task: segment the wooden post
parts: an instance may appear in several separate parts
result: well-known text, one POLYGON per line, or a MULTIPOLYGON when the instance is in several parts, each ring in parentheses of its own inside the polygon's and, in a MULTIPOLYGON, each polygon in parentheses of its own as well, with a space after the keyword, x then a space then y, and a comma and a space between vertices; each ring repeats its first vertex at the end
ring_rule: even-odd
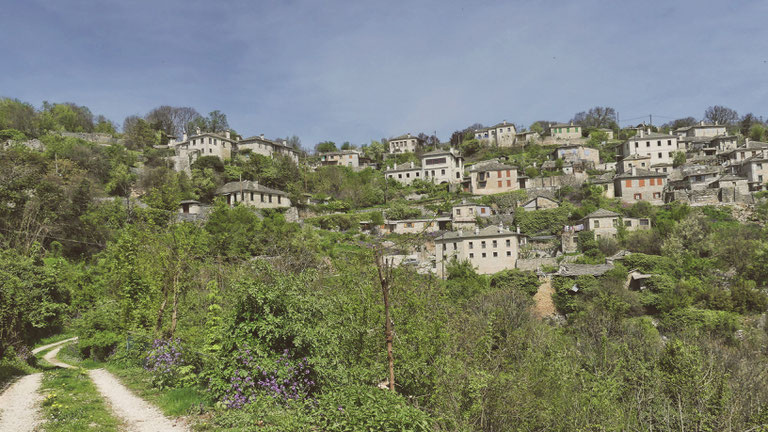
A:
POLYGON ((393 355, 393 328, 392 321, 390 317, 390 307, 389 296, 392 278, 392 263, 387 261, 383 256, 383 252, 379 247, 375 251, 375 258, 378 269, 378 273, 382 289, 383 299, 385 311, 385 337, 388 360, 389 382, 389 389, 395 392, 394 362, 393 355))

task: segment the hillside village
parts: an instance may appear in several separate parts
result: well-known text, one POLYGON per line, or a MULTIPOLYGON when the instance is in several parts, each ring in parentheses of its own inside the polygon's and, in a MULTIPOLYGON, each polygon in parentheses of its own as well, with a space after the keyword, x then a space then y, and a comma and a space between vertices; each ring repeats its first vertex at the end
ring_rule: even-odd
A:
POLYGON ((768 423, 768 319, 768 127, 760 118, 719 106, 707 108, 702 119, 682 118, 659 125, 641 121, 620 127, 613 109, 599 106, 559 121, 536 121, 527 127, 505 120, 460 127, 445 140, 421 132, 393 130, 388 137, 361 144, 322 141, 309 150, 297 136, 267 137, 257 129, 241 136, 218 110, 203 116, 191 107, 162 106, 124 120, 122 127, 78 104, 45 104, 40 109, 14 99, 0 99, 0 386, 21 375, 28 377, 41 370, 29 348, 49 337, 66 341, 52 356, 82 369, 44 370, 42 411, 59 430, 78 430, 93 421, 82 414, 84 405, 110 419, 109 409, 81 398, 65 382, 90 383, 79 370, 109 371, 193 430, 414 430, 418 431, 577 430, 587 424, 598 430, 748 430, 768 423))
MULTIPOLYGON (((419 242, 395 258, 441 276, 447 261, 467 261, 483 275, 516 268, 530 270, 559 264, 566 256, 579 252, 576 239, 581 231, 592 232, 596 240, 615 239, 621 233, 650 229, 650 218, 628 218, 626 209, 644 203, 655 206, 677 202, 695 206, 735 206, 749 210, 768 183, 768 143, 753 140, 731 127, 701 120, 681 127, 641 125, 620 129, 582 126, 573 122, 536 124, 540 132, 521 130, 507 120, 490 127, 467 130, 457 143, 441 143, 408 133, 381 141, 386 151, 374 154, 373 145, 307 153, 288 145, 285 140, 270 140, 261 135, 243 139, 225 130, 219 133, 195 131, 189 136, 169 137, 168 143, 153 148, 170 153, 164 158, 174 170, 191 175, 193 170, 218 163, 223 165, 258 155, 270 158, 287 158, 301 171, 322 172, 333 167, 358 173, 365 170, 384 177, 393 194, 374 206, 358 206, 332 196, 274 189, 251 179, 226 182, 213 193, 231 206, 242 204, 254 209, 282 209, 290 221, 324 226, 324 220, 348 218, 347 225, 359 225, 360 231, 378 236, 399 235, 422 235, 419 242), (520 230, 519 211, 557 211, 565 201, 578 205, 573 196, 589 188, 599 188, 607 208, 598 208, 574 220, 570 211, 568 225, 550 226, 543 232, 520 230), (413 216, 404 219, 390 213, 387 204, 396 199, 408 204, 413 216), (559 241, 560 246, 536 253, 534 258, 521 250, 536 249, 536 238, 559 241), (428 208, 437 196, 443 197, 438 209, 428 208), (500 196, 509 196, 512 201, 503 205, 497 203, 500 196), (337 202, 348 211, 332 210, 337 202)), ((210 198, 181 200, 178 211, 181 220, 204 221, 213 204, 210 198)), ((340 223, 330 229, 346 229, 340 223)))

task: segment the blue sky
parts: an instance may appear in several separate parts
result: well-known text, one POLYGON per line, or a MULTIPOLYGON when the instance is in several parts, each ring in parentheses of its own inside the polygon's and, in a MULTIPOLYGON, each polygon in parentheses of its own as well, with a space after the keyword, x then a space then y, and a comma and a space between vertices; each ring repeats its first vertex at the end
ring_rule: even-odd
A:
POLYGON ((472 123, 492 124, 505 120, 526 126, 538 119, 566 121, 578 112, 599 104, 615 107, 623 120, 653 114, 655 124, 690 115, 700 119, 708 105, 723 104, 743 113, 768 116, 768 34, 766 1, 466 1, 134 1, 0 0, 1 57, 0 94, 40 106, 42 101, 79 103, 121 124, 126 115, 142 114, 159 105, 191 106, 204 113, 217 109, 227 113, 231 127, 246 136, 263 133, 271 138, 297 134, 308 149, 324 139, 358 144, 407 132, 436 132, 441 139, 472 123))

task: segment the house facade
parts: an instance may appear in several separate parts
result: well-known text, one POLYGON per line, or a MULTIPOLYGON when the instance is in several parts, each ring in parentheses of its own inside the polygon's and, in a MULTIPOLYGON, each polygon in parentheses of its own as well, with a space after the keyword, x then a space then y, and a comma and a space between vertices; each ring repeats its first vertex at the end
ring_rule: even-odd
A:
POLYGON ((414 152, 420 149, 424 144, 425 141, 409 133, 393 138, 388 141, 390 154, 414 152))
POLYGON ((326 166, 346 166, 352 168, 356 168, 360 167, 361 152, 356 150, 344 150, 337 152, 331 152, 321 153, 319 156, 321 165, 326 166))
POLYGON ((617 197, 621 198, 622 202, 630 204, 640 201, 647 201, 653 204, 659 205, 664 203, 663 192, 667 177, 667 173, 658 173, 654 171, 640 169, 633 167, 630 171, 616 175, 614 179, 614 192, 617 197))
POLYGON ((438 184, 449 183, 447 184, 461 183, 463 176, 464 169, 463 158, 458 151, 452 149, 448 150, 440 150, 426 153, 421 156, 422 176, 423 179, 438 184))
POLYGON ((628 231, 643 230, 651 229, 651 222, 649 218, 637 218, 623 217, 619 214, 605 209, 599 209, 584 217, 581 221, 585 230, 594 232, 596 239, 611 238, 616 238, 619 228, 622 227, 628 231))
POLYGON ((570 139, 576 139, 582 137, 582 127, 578 125, 574 125, 572 121, 568 124, 563 123, 553 124, 549 124, 549 135, 556 139, 561 139, 565 140, 570 139))
POLYGON ((286 144, 285 142, 278 142, 266 139, 263 134, 258 136, 253 136, 236 142, 237 151, 249 150, 253 153, 269 157, 284 156, 291 158, 297 165, 299 161, 299 152, 286 144))
POLYGON ((514 125, 505 121, 492 127, 476 130, 474 134, 476 140, 482 141, 488 144, 495 145, 502 147, 511 147, 515 145, 517 133, 514 125))
POLYGON ((258 182, 248 181, 229 182, 217 190, 216 195, 225 197, 227 204, 233 206, 239 203, 252 207, 261 209, 274 208, 287 208, 292 205, 287 193, 260 185, 258 182))
POLYGON ((471 193, 478 195, 487 195, 508 192, 522 188, 519 182, 517 168, 512 166, 495 161, 487 163, 478 163, 474 165, 469 169, 470 177, 470 187, 471 193))
POLYGON ((580 162, 585 162, 595 167, 600 164, 599 150, 581 145, 565 145, 557 148, 553 153, 556 158, 575 163, 580 162))
POLYGON ((412 162, 404 164, 394 164, 393 168, 385 170, 385 177, 388 179, 393 179, 403 184, 410 185, 415 179, 423 179, 421 166, 417 165, 412 162))
POLYGON ((532 211, 546 209, 558 208, 559 204, 556 200, 546 197, 542 196, 538 196, 529 200, 522 205, 522 208, 526 211, 532 211))
POLYGON ((491 207, 472 203, 463 203, 452 207, 452 227, 454 230, 469 229, 473 229, 477 222, 477 217, 487 218, 493 214, 491 207))
POLYGON ((623 158, 633 155, 649 156, 650 160, 650 167, 663 163, 672 163, 674 158, 674 153, 678 151, 678 137, 675 135, 671 135, 649 132, 641 129, 636 136, 630 138, 619 147, 620 153, 620 157, 623 158))
POLYGON ((492 274, 507 269, 515 268, 517 261, 520 244, 525 242, 525 237, 518 233, 499 226, 490 226, 483 229, 476 229, 472 231, 454 231, 448 232, 437 238, 435 242, 436 272, 439 277, 444 278, 446 273, 446 267, 454 259, 460 262, 467 261, 474 267, 479 274, 492 274))
POLYGON ((708 124, 702 121, 697 125, 689 126, 676 129, 673 134, 682 137, 712 137, 722 135, 726 135, 727 131, 725 125, 712 124, 708 124))
POLYGON ((173 147, 175 154, 173 159, 175 171, 189 171, 193 163, 199 158, 205 156, 215 156, 222 160, 226 160, 231 159, 233 153, 236 149, 236 141, 231 138, 230 131, 225 131, 223 135, 215 133, 201 132, 198 127, 195 135, 188 137, 186 133, 183 134, 182 141, 168 143, 173 147))
POLYGON ((758 153, 742 161, 739 167, 739 171, 740 175, 747 178, 750 190, 764 190, 768 181, 768 149, 764 149, 758 153))

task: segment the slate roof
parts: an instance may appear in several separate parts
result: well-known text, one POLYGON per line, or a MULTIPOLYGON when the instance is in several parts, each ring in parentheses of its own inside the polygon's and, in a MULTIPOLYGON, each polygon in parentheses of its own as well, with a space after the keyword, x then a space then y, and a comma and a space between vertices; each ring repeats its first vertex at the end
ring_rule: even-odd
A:
POLYGON ((585 275, 600 276, 614 268, 613 264, 599 264, 595 265, 587 264, 561 263, 558 273, 561 276, 581 276, 585 275))
POLYGON ((517 168, 515 167, 498 162, 491 162, 493 163, 483 164, 479 165, 479 164, 474 165, 468 170, 471 172, 498 171, 499 170, 517 170, 517 168))
POLYGON ((421 166, 412 162, 411 162, 407 164, 403 164, 397 168, 393 168, 385 170, 385 173, 400 172, 407 171, 420 170, 421 166))
POLYGON ((593 218, 610 217, 617 217, 621 216, 620 214, 604 209, 600 209, 596 210, 585 216, 583 219, 593 218))
POLYGON ((285 192, 263 186, 256 182, 246 181, 238 182, 229 182, 218 189, 216 193, 220 195, 235 193, 242 191, 276 194, 276 195, 289 196, 285 192))
POLYGON ((405 134, 397 137, 392 138, 391 137, 389 141, 400 140, 411 139, 415 139, 418 141, 423 141, 416 136, 414 135, 405 134))
POLYGON ((421 158, 442 155, 447 155, 449 154, 455 157, 461 157, 459 153, 455 153, 451 150, 433 150, 435 151, 428 152, 421 155, 421 158))
POLYGON ((629 138, 628 141, 636 141, 649 140, 663 138, 679 138, 678 136, 674 135, 663 134, 656 132, 652 132, 650 133, 645 135, 641 137, 637 135, 634 136, 629 138))
POLYGON ((635 153, 632 154, 622 159, 622 161, 640 160, 649 159, 650 159, 650 156, 645 156, 635 153))
POLYGON ((506 236, 511 235, 522 235, 510 230, 493 225, 482 229, 480 229, 476 234, 475 231, 450 231, 437 238, 436 240, 445 240, 478 238, 506 236))
POLYGON ((628 171, 618 175, 613 179, 631 178, 646 177, 653 177, 666 176, 668 173, 658 173, 658 172, 640 168, 632 168, 635 170, 635 174, 632 173, 632 171, 628 171))

